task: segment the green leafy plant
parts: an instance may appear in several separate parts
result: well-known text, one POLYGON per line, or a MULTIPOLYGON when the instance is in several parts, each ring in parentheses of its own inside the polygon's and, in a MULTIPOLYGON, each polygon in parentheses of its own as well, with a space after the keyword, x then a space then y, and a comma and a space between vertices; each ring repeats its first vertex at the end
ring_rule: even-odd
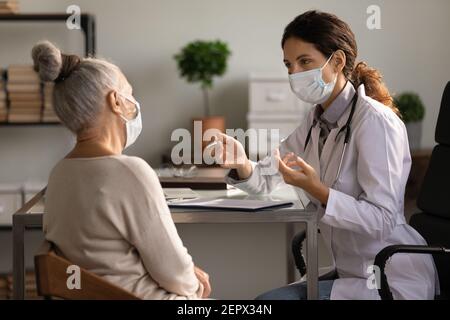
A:
POLYGON ((188 43, 179 53, 173 56, 177 63, 180 76, 185 79, 190 83, 200 83, 204 98, 205 115, 210 116, 210 107, 208 91, 213 87, 213 78, 215 77, 224 75, 227 69, 227 62, 228 58, 231 54, 227 44, 221 41, 218 40, 214 41, 196 41, 188 43))
POLYGON ((425 114, 425 108, 420 97, 416 93, 410 92, 405 92, 395 97, 394 102, 401 112, 402 118, 405 123, 412 122, 420 121, 424 118, 425 114))

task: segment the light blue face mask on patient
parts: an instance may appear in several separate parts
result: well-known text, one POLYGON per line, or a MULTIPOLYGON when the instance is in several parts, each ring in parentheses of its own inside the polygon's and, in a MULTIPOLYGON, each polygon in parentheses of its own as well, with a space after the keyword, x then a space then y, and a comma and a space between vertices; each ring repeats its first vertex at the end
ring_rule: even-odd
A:
POLYGON ((126 143, 124 149, 125 149, 131 145, 136 141, 140 134, 142 130, 142 125, 141 110, 139 102, 125 95, 119 93, 120 95, 126 99, 136 105, 136 116, 132 119, 128 119, 122 115, 119 116, 125 121, 126 127, 126 143))

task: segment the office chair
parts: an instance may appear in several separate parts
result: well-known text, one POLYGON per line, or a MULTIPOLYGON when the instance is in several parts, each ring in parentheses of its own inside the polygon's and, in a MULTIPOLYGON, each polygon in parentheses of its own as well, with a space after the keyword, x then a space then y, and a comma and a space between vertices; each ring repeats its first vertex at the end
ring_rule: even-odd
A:
POLYGON ((374 264, 380 268, 380 284, 379 295, 384 300, 393 300, 384 268, 387 260, 395 253, 432 254, 438 272, 441 295, 434 297, 438 299, 450 299, 450 197, 448 185, 450 181, 450 80, 444 90, 435 133, 435 139, 437 143, 433 150, 428 168, 417 201, 417 205, 421 212, 413 215, 410 220, 410 225, 422 235, 427 242, 429 246, 395 245, 386 247, 377 254, 374 264))
MULTIPOLYGON (((297 233, 294 237, 291 243, 291 247, 294 259, 295 265, 299 272, 302 278, 307 272, 306 264, 304 258, 302 254, 302 245, 306 237, 306 231, 304 230, 297 233)), ((319 276, 318 281, 326 280, 333 280, 338 277, 336 269, 330 271, 325 274, 319 276)), ((320 229, 318 232, 320 233, 320 229)))
POLYGON ((52 243, 45 241, 38 252, 35 257, 36 282, 38 295, 42 296, 46 299, 57 298, 73 300, 136 300, 140 298, 127 291, 86 270, 80 268, 81 289, 69 289, 67 285, 67 280, 70 275, 67 272, 67 268, 73 263, 56 254, 55 248, 52 243))
MULTIPOLYGON (((393 298, 384 269, 387 260, 395 253, 432 254, 438 272, 440 287, 440 295, 434 298, 439 299, 450 299, 450 247, 450 209, 448 187, 445 186, 450 182, 450 84, 448 81, 443 95, 436 129, 435 138, 438 144, 433 150, 430 162, 417 202, 418 207, 423 211, 413 215, 410 220, 410 225, 422 235, 427 242, 429 246, 407 245, 392 245, 381 250, 375 258, 374 265, 378 266, 380 273, 380 285, 379 294, 382 300, 392 300, 393 298)), ((301 231, 293 238, 292 248, 295 264, 301 276, 306 275, 306 265, 302 253, 302 244, 306 237, 306 231, 301 231)), ((334 270, 324 275, 320 276, 318 280, 332 280, 337 278, 337 272, 334 270)))

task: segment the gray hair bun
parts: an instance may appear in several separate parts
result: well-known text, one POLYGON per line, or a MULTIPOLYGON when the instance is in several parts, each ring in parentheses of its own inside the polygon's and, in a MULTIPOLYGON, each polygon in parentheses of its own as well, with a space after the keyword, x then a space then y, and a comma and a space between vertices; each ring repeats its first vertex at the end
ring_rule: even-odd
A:
POLYGON ((60 50, 49 41, 44 41, 36 44, 32 50, 32 56, 34 63, 34 68, 39 74, 42 81, 52 81, 59 82, 64 80, 80 65, 81 59, 76 55, 70 55, 62 54, 60 50))
POLYGON ((33 47, 32 52, 32 56, 34 64, 34 69, 38 72, 40 77, 42 81, 53 81, 57 79, 61 71, 62 67, 62 58, 61 51, 54 45, 48 41, 43 41, 38 43, 33 47))

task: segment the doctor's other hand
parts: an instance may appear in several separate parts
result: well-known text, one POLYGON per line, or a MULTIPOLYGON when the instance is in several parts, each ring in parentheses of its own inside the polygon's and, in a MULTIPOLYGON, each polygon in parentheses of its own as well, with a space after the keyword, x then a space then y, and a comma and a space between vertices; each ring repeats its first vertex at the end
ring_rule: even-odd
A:
POLYGON ((324 205, 327 203, 329 194, 329 188, 321 182, 314 168, 304 161, 304 160, 293 153, 288 153, 282 159, 280 155, 279 150, 275 150, 275 156, 278 161, 278 169, 283 178, 286 183, 303 189, 319 201, 324 205))
POLYGON ((216 158, 216 162, 223 168, 236 169, 237 172, 240 179, 247 179, 252 173, 252 167, 250 162, 246 155, 245 150, 241 143, 239 141, 232 137, 222 133, 218 133, 214 138, 214 140, 220 142, 218 147, 215 150, 219 153, 216 158))
POLYGON ((203 291, 202 298, 208 298, 210 295, 212 290, 211 287, 209 280, 209 275, 204 271, 198 267, 196 266, 194 266, 194 271, 196 276, 199 281, 203 286, 204 290, 203 291))

